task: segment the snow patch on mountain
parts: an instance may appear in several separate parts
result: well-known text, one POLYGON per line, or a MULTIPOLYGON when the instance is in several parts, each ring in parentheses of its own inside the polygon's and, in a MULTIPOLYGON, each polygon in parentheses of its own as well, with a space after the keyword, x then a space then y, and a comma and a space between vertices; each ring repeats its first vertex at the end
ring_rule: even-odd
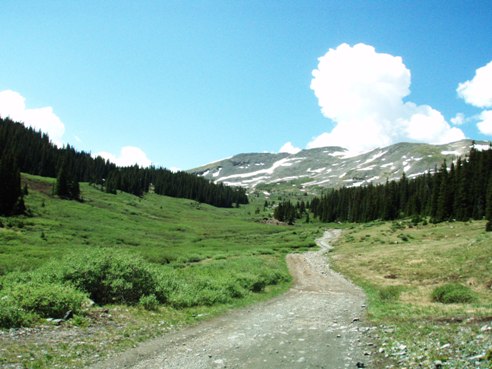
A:
POLYGON ((483 151, 488 150, 490 148, 490 144, 476 144, 475 147, 476 150, 483 151))
POLYGON ((218 177, 220 174, 222 170, 222 167, 219 167, 217 171, 213 173, 213 177, 218 177))
MULTIPOLYGON (((282 153, 260 153, 240 154, 228 159, 209 164, 189 171, 213 181, 235 186, 242 186, 252 189, 261 184, 271 184, 290 183, 300 189, 315 186, 326 187, 357 186, 366 185, 370 183, 383 183, 387 180, 399 179, 404 171, 409 179, 432 171, 441 166, 445 159, 449 167, 459 156, 465 156, 472 146, 472 140, 463 140, 458 142, 442 145, 434 145, 411 143, 402 143, 376 149, 366 153, 355 155, 340 147, 328 147, 303 150, 296 154, 282 153)), ((490 145, 486 142, 477 142, 474 147, 478 149, 486 150, 490 145)))
POLYGON ((456 151, 441 151, 441 154, 444 155, 453 155, 457 156, 461 155, 459 151, 455 150, 456 151))

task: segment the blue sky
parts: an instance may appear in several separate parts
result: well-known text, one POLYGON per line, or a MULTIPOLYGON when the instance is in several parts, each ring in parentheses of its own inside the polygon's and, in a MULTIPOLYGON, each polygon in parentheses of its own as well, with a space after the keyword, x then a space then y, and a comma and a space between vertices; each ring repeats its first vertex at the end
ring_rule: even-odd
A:
POLYGON ((53 1, 1 0, 0 8, 0 116, 10 115, 49 133, 56 143, 69 143, 78 149, 103 154, 122 164, 136 159, 141 165, 152 163, 170 168, 187 169, 242 152, 274 152, 327 145, 338 145, 361 151, 399 141, 412 141, 438 143, 457 138, 492 139, 492 49, 492 1, 268 1, 172 1, 53 1))

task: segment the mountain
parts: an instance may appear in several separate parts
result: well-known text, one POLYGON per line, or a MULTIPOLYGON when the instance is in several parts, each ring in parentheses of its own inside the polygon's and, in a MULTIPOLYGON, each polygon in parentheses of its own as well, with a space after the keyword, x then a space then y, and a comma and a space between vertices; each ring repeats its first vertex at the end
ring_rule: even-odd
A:
MULTIPOLYGON (((280 153, 257 153, 241 154, 187 171, 213 181, 235 186, 242 186, 248 188, 253 188, 261 184, 292 183, 299 184, 304 188, 316 186, 335 188, 343 186, 353 187, 373 183, 383 183, 387 180, 399 179, 404 171, 408 179, 417 176, 441 166, 444 160, 449 164, 458 157, 466 155, 469 151, 473 144, 473 140, 462 140, 457 142, 441 145, 435 145, 416 143, 399 143, 383 148, 379 148, 363 154, 352 155, 345 149, 341 147, 328 147, 304 150, 296 154, 280 153)), ((491 145, 487 142, 475 142, 475 149, 486 149, 491 145)))

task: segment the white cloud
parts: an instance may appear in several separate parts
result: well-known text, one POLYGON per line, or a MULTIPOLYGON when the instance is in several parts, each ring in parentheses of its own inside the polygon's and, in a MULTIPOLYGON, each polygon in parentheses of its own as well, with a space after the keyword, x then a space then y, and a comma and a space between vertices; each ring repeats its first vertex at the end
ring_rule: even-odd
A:
POLYGON ((465 100, 466 103, 481 108, 492 107, 492 60, 488 64, 476 70, 475 75, 471 81, 467 81, 463 83, 459 83, 457 90, 458 95, 465 100))
POLYGON ((318 100, 323 115, 333 121, 335 125, 331 132, 325 132, 308 143, 307 148, 327 146, 342 146, 353 152, 367 151, 376 147, 386 146, 396 142, 409 140, 432 143, 443 143, 466 138, 461 130, 448 124, 440 112, 427 105, 419 106, 411 102, 403 102, 403 98, 410 94, 411 74, 400 57, 377 52, 372 46, 360 43, 353 46, 342 44, 335 49, 331 49, 319 59, 318 69, 313 70, 313 78, 310 86, 318 100))
POLYGON ((463 113, 458 113, 454 116, 456 117, 451 118, 450 120, 452 124, 457 126, 462 125, 466 122, 468 121, 463 113))
MULTIPOLYGON (((426 105, 418 106, 413 103, 405 103, 403 108, 407 109, 406 118, 403 118, 401 125, 403 128, 404 136, 411 140, 422 142, 439 143, 444 143, 456 141, 465 138, 463 132, 459 129, 455 127, 450 127, 440 112, 426 105)), ((403 116, 405 116, 405 112, 403 110, 403 116)))
POLYGON ((53 111, 52 107, 30 108, 26 108, 25 98, 17 92, 10 90, 0 91, 0 116, 5 118, 9 116, 12 120, 24 123, 27 126, 46 133, 50 137, 51 141, 59 146, 62 146, 62 137, 65 131, 65 126, 61 120, 53 111))
POLYGON ((301 151, 301 149, 297 147, 295 147, 290 141, 286 143, 280 148, 279 152, 282 153, 296 154, 301 151))
MULTIPOLYGON (((488 108, 492 107, 492 61, 484 66, 477 69, 473 78, 473 79, 459 84, 457 88, 457 93, 467 103, 479 108, 488 108)), ((483 110, 481 113, 465 120, 478 121, 477 126, 478 130, 483 134, 492 136, 492 110, 483 110)))
POLYGON ((492 136, 492 110, 484 110, 479 116, 480 122, 476 124, 479 130, 479 131, 483 134, 492 136))
POLYGON ((142 167, 147 167, 151 165, 151 160, 147 156, 144 151, 137 147, 130 146, 126 146, 121 148, 119 155, 115 155, 111 153, 107 152, 100 152, 93 155, 95 157, 100 156, 103 158, 112 162, 118 166, 123 167, 132 166, 136 164, 142 167))

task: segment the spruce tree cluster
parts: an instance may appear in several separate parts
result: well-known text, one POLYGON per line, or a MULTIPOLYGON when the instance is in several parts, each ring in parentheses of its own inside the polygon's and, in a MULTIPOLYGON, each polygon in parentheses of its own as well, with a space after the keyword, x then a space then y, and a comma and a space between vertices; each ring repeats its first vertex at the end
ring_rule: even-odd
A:
MULTIPOLYGON (((428 217, 435 222, 440 222, 450 220, 464 221, 472 219, 486 219, 492 223, 492 149, 481 151, 472 148, 468 156, 464 159, 459 159, 448 167, 445 163, 432 174, 428 173, 410 180, 403 174, 399 181, 388 181, 383 185, 370 185, 363 187, 342 188, 333 190, 319 198, 315 198, 311 201, 310 208, 314 215, 324 222, 344 221, 353 222, 366 222, 376 220, 391 220, 407 217, 421 218, 428 217)), ((487 227, 492 229, 492 224, 487 227)))
POLYGON ((156 194, 186 198, 220 207, 231 207, 236 205, 249 203, 245 190, 241 188, 233 188, 220 184, 216 184, 205 179, 185 172, 174 173, 162 168, 141 168, 137 166, 120 167, 100 157, 93 158, 89 153, 77 151, 69 145, 60 148, 52 144, 47 135, 6 118, 0 118, 0 160, 5 162, 7 157, 17 164, 17 169, 21 172, 48 177, 57 178, 55 193, 63 198, 72 199, 78 199, 80 195, 79 182, 88 182, 98 186, 109 193, 127 192, 140 197, 151 190, 151 184, 156 194))
POLYGON ((137 165, 132 167, 118 168, 110 172, 105 183, 105 188, 108 193, 115 193, 119 190, 140 196, 150 191, 152 184, 153 190, 156 194, 189 199, 219 207, 231 207, 235 204, 248 204, 248 199, 245 190, 239 187, 234 188, 226 186, 221 183, 217 184, 192 174, 181 172, 174 173, 166 169, 150 167, 151 168, 139 168, 137 165))
POLYGON ((309 222, 309 214, 307 211, 307 207, 308 207, 304 201, 298 202, 294 206, 290 200, 281 202, 275 209, 274 212, 274 218, 280 221, 285 222, 291 225, 295 223, 296 220, 306 216, 306 222, 309 222))
POLYGON ((26 210, 24 205, 23 196, 21 185, 20 173, 13 158, 6 156, 0 160, 0 215, 7 216, 17 214, 21 214, 26 210))

